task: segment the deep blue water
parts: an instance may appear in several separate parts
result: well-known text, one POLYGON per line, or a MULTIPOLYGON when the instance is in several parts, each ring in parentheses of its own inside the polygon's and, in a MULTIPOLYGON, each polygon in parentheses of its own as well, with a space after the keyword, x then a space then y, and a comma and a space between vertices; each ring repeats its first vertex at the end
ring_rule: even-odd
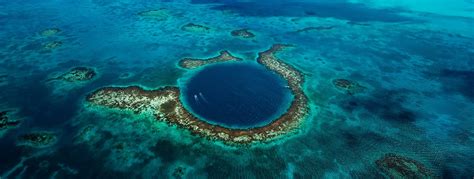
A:
POLYGON ((289 107, 289 97, 291 94, 290 90, 286 87, 287 83, 279 76, 256 64, 242 63, 226 64, 214 65, 203 69, 189 79, 185 86, 184 98, 191 109, 202 118, 213 123, 236 128, 243 128, 254 127, 266 124, 270 122, 277 117, 289 107))

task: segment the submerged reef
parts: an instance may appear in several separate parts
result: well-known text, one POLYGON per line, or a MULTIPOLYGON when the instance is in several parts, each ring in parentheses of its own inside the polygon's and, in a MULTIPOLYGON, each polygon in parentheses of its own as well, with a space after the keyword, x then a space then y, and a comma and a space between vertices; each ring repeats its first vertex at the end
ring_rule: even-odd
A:
POLYGON ((43 48, 46 50, 52 50, 58 48, 62 46, 62 42, 60 41, 50 41, 52 42, 48 42, 43 45, 43 48))
POLYGON ((318 26, 316 27, 308 27, 301 29, 300 29, 295 32, 300 33, 313 31, 317 31, 330 30, 332 29, 336 26, 318 26))
POLYGON ((54 36, 55 35, 61 32, 62 31, 58 28, 50 28, 46 29, 40 32, 40 35, 44 37, 54 36))
POLYGON ((180 178, 184 178, 184 176, 186 173, 186 168, 182 166, 177 166, 173 171, 172 175, 173 177, 178 179, 180 178))
POLYGON ((390 178, 434 178, 433 173, 429 170, 421 163, 415 160, 391 153, 387 153, 381 158, 375 162, 377 166, 384 174, 390 178))
POLYGON ((181 30, 189 32, 206 32, 210 30, 212 28, 203 25, 191 23, 189 23, 181 27, 181 30))
POLYGON ((169 16, 169 11, 163 8, 155 10, 148 10, 140 12, 137 14, 141 17, 152 19, 159 20, 166 20, 170 15, 169 16))
POLYGON ((255 35, 247 29, 237 29, 239 30, 235 30, 231 32, 231 35, 235 37, 247 38, 251 38, 255 37, 255 35))
POLYGON ((17 142, 18 145, 21 145, 33 147, 37 148, 48 147, 52 145, 56 142, 57 138, 55 134, 51 132, 39 131, 41 132, 31 132, 33 133, 24 134, 18 137, 17 142))
POLYGON ((336 79, 332 81, 334 86, 339 89, 346 92, 351 95, 358 93, 360 93, 367 89, 365 87, 361 85, 357 82, 346 79, 336 79))
POLYGON ((89 103, 110 108, 131 110, 135 113, 148 113, 154 115, 158 120, 187 129, 192 133, 213 140, 218 140, 230 145, 237 145, 268 141, 280 137, 285 134, 295 131, 300 125, 305 118, 309 111, 308 100, 301 86, 304 81, 303 75, 297 70, 277 58, 274 54, 288 47, 285 45, 274 45, 272 48, 266 51, 259 53, 258 63, 281 76, 289 82, 289 87, 294 96, 289 109, 282 115, 265 126, 246 129, 233 129, 211 124, 199 119, 186 110, 180 100, 180 90, 176 87, 166 87, 154 90, 146 90, 138 86, 120 87, 106 87, 96 90, 85 98, 89 103))
POLYGON ((188 69, 191 69, 214 63, 230 61, 240 61, 243 59, 234 56, 227 51, 221 51, 219 55, 215 57, 213 57, 206 59, 205 59, 185 58, 181 60, 180 59, 179 65, 180 67, 188 69))
POLYGON ((4 111, 0 111, 0 131, 6 129, 13 128, 19 125, 20 123, 20 121, 19 120, 15 120, 11 119, 10 115, 8 114, 12 111, 6 110, 2 110, 4 111))
POLYGON ((74 68, 73 68, 69 71, 63 74, 58 77, 50 79, 51 80, 61 80, 69 82, 70 82, 88 81, 94 78, 97 74, 93 68, 85 67, 76 67, 74 68))

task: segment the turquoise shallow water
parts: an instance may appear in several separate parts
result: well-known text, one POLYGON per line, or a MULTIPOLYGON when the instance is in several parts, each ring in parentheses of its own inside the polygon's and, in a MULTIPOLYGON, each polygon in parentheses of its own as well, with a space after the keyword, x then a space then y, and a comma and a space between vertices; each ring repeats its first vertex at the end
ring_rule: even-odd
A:
POLYGON ((103 0, 79 1, 23 1, 0 1, 0 110, 13 110, 11 118, 22 121, 16 128, 0 129, 0 177, 5 178, 45 178, 55 176, 59 178, 171 178, 180 176, 186 178, 378 178, 389 176, 376 162, 386 154, 391 153, 418 161, 435 175, 445 178, 473 178, 474 120, 474 38, 473 2, 460 0, 412 1, 352 0, 322 1, 242 1, 220 0, 115 1, 103 0), (275 142, 242 148, 231 147, 194 136, 185 130, 159 122, 149 115, 95 107, 84 101, 87 95, 100 87, 140 85, 148 89, 181 85, 191 72, 177 67, 179 60, 186 57, 199 58, 213 57, 223 49, 248 61, 256 59, 257 53, 266 50, 276 43, 294 44, 294 48, 280 53, 278 57, 305 74, 304 90, 310 101, 311 113, 297 132, 275 142), (33 131, 49 131, 55 133, 57 140, 52 146, 40 148, 17 145, 17 137, 33 131), (92 67, 99 73, 92 81, 75 83, 48 80, 79 66, 92 67), (333 81, 341 78, 351 80, 365 87, 363 91, 353 94, 335 87, 333 81), (232 30, 247 28, 256 35, 248 39, 231 36, 232 30), (208 30, 187 31, 180 28, 189 23, 207 26, 208 30), (43 34, 44 29, 59 28, 59 33, 43 34), (140 14, 150 10, 159 10, 154 16, 140 14))

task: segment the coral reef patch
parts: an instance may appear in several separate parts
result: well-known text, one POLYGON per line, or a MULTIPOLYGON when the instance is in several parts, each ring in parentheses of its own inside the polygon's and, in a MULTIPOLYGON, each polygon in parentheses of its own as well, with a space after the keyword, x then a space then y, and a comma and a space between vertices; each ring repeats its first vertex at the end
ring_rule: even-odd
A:
POLYGON ((186 168, 182 166, 177 166, 173 171, 172 176, 175 178, 180 179, 178 178, 183 178, 186 172, 186 168))
POLYGON ((188 69, 191 69, 214 63, 230 61, 240 61, 243 59, 234 56, 227 51, 221 51, 218 56, 209 58, 207 59, 183 58, 185 59, 180 60, 179 65, 180 67, 188 69))
POLYGON ((20 122, 19 120, 15 120, 11 119, 10 115, 8 114, 12 111, 7 110, 3 110, 1 111, 0 112, 0 130, 3 130, 16 127, 17 126, 21 123, 20 122))
POLYGON ((348 94, 352 95, 354 94, 363 92, 367 88, 361 85, 357 82, 346 79, 336 79, 332 81, 333 85, 338 89, 342 91, 344 91, 348 94))
POLYGON ((334 28, 334 26, 318 26, 316 27, 308 27, 301 29, 300 29, 295 32, 300 33, 306 32, 317 31, 330 30, 334 28))
POLYGON ((247 29, 237 29, 239 30, 235 30, 231 32, 231 35, 235 37, 247 38, 251 38, 255 37, 255 34, 254 34, 250 31, 247 29))
POLYGON ((181 27, 181 30, 189 32, 207 32, 211 30, 211 28, 200 24, 190 23, 187 24, 181 27))
POLYGON ((170 15, 168 10, 164 8, 160 8, 162 9, 152 10, 150 10, 142 11, 138 13, 138 16, 149 19, 160 20, 166 20, 170 15))
POLYGON ((434 178, 434 174, 421 163, 413 159, 408 158, 392 153, 388 153, 381 158, 376 161, 375 162, 377 166, 387 177, 392 178, 434 178))
POLYGON ((55 134, 51 132, 41 131, 37 132, 34 132, 21 135, 17 138, 17 144, 23 146, 28 146, 38 148, 48 147, 54 144, 57 140, 57 138, 55 134))
POLYGON ((77 67, 73 68, 69 71, 63 74, 58 77, 50 79, 51 80, 61 80, 69 82, 73 82, 86 81, 92 80, 97 74, 95 70, 93 68, 85 67, 77 67))
POLYGON ((163 121, 171 125, 176 125, 189 130, 191 133, 196 134, 208 139, 220 141, 230 145, 238 145, 269 141, 277 138, 294 131, 299 127, 309 111, 308 100, 301 86, 304 82, 304 77, 300 72, 282 61, 275 56, 276 53, 284 49, 288 45, 275 45, 267 51, 259 53, 258 63, 281 76, 288 81, 289 87, 295 97, 286 113, 264 126, 260 127, 245 129, 234 129, 210 124, 196 117, 186 110, 180 100, 180 90, 176 87, 166 87, 154 90, 146 90, 138 86, 120 87, 107 87, 99 89, 88 95, 86 99, 89 103, 110 108, 123 109, 129 110, 138 113, 148 113, 154 115, 158 120, 163 121))
POLYGON ((52 42, 48 42, 43 45, 43 48, 46 50, 53 50, 62 46, 64 44, 60 41, 50 41, 52 42))
POLYGON ((44 37, 48 37, 53 36, 61 32, 62 31, 58 28, 50 28, 46 29, 40 32, 40 35, 44 37))

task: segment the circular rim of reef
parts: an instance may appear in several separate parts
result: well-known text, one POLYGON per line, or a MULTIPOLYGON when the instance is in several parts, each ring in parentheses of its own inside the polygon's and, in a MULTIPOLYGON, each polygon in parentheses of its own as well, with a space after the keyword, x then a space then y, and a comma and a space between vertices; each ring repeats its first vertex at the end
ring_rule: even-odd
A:
POLYGON ((264 119, 260 120, 254 124, 248 125, 230 125, 220 122, 209 119, 195 112, 193 108, 189 103, 190 99, 186 99, 187 85, 194 77, 202 72, 207 68, 215 68, 219 66, 226 65, 245 65, 251 68, 258 68, 255 70, 263 70, 264 73, 268 73, 271 77, 278 78, 275 80, 281 80, 288 86, 287 80, 281 77, 280 75, 273 73, 261 65, 253 61, 237 61, 235 62, 229 62, 210 64, 205 65, 192 71, 188 74, 180 78, 177 85, 181 92, 180 99, 181 102, 185 108, 187 110, 198 119, 202 120, 207 123, 225 128, 234 129, 239 129, 243 130, 262 127, 267 125, 278 119, 282 115, 289 109, 294 97, 291 90, 283 92, 286 94, 283 94, 281 104, 279 104, 277 111, 271 114, 264 119))
MULTIPOLYGON (((145 89, 138 86, 116 87, 104 87, 96 90, 86 97, 86 101, 93 105, 117 109, 128 110, 138 114, 143 113, 151 113, 157 120, 186 129, 193 134, 206 138, 212 141, 220 141, 226 144, 237 146, 266 142, 281 138, 290 133, 296 132, 307 117, 310 109, 308 99, 303 89, 304 79, 304 75, 292 66, 279 59, 275 54, 292 45, 275 44, 270 49, 258 53, 257 63, 264 66, 267 69, 279 75, 286 81, 293 96, 288 110, 279 117, 268 124, 260 127, 244 129, 233 129, 211 124, 198 118, 189 112, 183 105, 179 87, 173 86, 168 86, 157 89, 145 89)), ((184 58, 178 63, 181 68, 186 69, 192 69, 215 63, 231 61, 242 61, 242 59, 231 55, 228 51, 221 51, 218 56, 205 59, 184 58)))

